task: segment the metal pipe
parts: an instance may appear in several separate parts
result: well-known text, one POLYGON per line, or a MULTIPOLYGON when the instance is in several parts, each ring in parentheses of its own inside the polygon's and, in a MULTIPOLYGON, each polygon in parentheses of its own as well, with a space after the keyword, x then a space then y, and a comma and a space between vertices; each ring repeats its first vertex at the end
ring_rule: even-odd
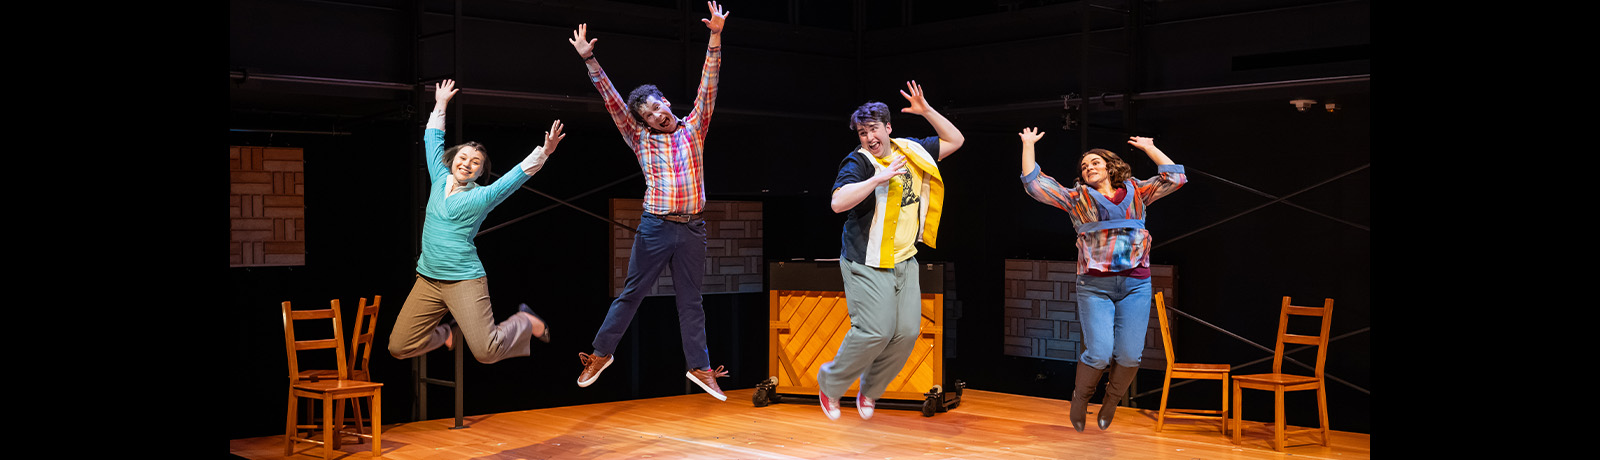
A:
POLYGON ((316 131, 294 130, 260 129, 252 129, 230 128, 230 132, 268 133, 275 134, 302 134, 325 135, 349 135, 352 133, 337 131, 316 131))
MULTIPOLYGON (((1370 74, 1315 78, 1170 90, 1141 92, 1132 100, 1153 100, 1210 95, 1238 93, 1276 89, 1303 88, 1354 83, 1370 82, 1370 74)), ((1060 99, 941 109, 942 114, 954 115, 1046 109, 1059 109, 1064 103, 1080 103, 1085 114, 1089 108, 1086 102, 1116 103, 1128 98, 1122 94, 1105 94, 1096 96, 1065 97, 1060 99)), ((255 80, 310 84, 330 86, 390 89, 400 91, 416 91, 414 86, 399 83, 275 74, 260 74, 230 71, 230 78, 245 81, 255 80)), ((598 103, 602 100, 597 96, 575 96, 562 94, 476 89, 460 89, 461 93, 496 98, 533 100, 537 101, 598 103)), ((719 113, 728 113, 789 118, 800 118, 830 121, 838 117, 822 115, 756 110, 719 109, 719 113)))
POLYGON ((331 78, 291 75, 246 73, 242 71, 230 71, 230 78, 246 82, 254 80, 313 84, 346 87, 355 87, 389 89, 409 91, 413 89, 410 85, 397 83, 362 80, 331 78))
MULTIPOLYGON (((1141 92, 1132 100, 1149 100, 1258 91, 1275 89, 1302 88, 1342 84, 1370 82, 1370 74, 1303 79, 1182 89, 1141 92)), ((1058 109, 1066 103, 1080 103, 1087 109, 1086 103, 1091 101, 1106 103, 1122 102, 1126 97, 1121 94, 1105 94, 1097 96, 1066 97, 1059 99, 948 109, 947 114, 966 114, 1041 109, 1058 109)))

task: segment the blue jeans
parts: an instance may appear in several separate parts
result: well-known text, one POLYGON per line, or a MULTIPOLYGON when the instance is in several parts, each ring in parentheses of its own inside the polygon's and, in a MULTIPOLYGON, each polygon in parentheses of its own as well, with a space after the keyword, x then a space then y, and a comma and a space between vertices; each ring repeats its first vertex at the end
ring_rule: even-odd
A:
POLYGON ((667 221, 647 212, 643 216, 632 247, 624 289, 611 305, 606 317, 593 342, 596 355, 612 355, 646 294, 645 289, 656 280, 664 268, 670 265, 680 330, 681 344, 688 366, 693 369, 708 369, 710 365, 705 333, 701 289, 706 263, 706 242, 705 223, 703 219, 695 219, 685 223, 667 221))
POLYGON ((1079 275, 1077 279, 1076 301, 1082 328, 1085 350, 1080 356, 1081 362, 1097 369, 1105 369, 1112 360, 1123 367, 1134 367, 1139 365, 1144 348, 1144 342, 1150 315, 1152 291, 1150 280, 1118 276, 1102 277, 1079 275))

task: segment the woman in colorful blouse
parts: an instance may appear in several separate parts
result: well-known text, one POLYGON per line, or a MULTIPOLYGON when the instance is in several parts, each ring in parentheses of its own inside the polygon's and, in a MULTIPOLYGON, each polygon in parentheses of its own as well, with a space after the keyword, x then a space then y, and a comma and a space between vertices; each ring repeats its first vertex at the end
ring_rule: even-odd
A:
POLYGON ((1118 403, 1138 369, 1151 307, 1151 289, 1149 263, 1150 234, 1143 228, 1148 204, 1180 188, 1186 181, 1183 166, 1175 164, 1147 137, 1131 137, 1127 143, 1141 150, 1157 165, 1157 176, 1142 180, 1131 179, 1131 167, 1111 151, 1095 148, 1081 155, 1075 187, 1065 187, 1041 172, 1034 158, 1034 145, 1044 134, 1033 127, 1018 133, 1022 141, 1022 179, 1026 192, 1036 200, 1067 211, 1075 228, 1078 253, 1076 300, 1083 332, 1084 351, 1079 358, 1069 418, 1076 430, 1084 430, 1087 403, 1108 366, 1111 372, 1097 421, 1102 431, 1110 426, 1118 403))

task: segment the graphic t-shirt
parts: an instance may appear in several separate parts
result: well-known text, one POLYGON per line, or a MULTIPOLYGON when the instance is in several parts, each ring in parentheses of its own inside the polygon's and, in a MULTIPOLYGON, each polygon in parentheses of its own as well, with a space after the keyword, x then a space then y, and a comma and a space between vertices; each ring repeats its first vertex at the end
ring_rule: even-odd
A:
MULTIPOLYGON (((917 251, 915 244, 921 231, 919 201, 915 184, 919 184, 920 174, 915 168, 907 167, 904 172, 890 180, 888 191, 889 197, 898 197, 899 213, 889 213, 885 226, 894 229, 893 240, 892 246, 893 254, 892 260, 897 263, 908 259, 915 255, 917 251)), ((891 163, 895 155, 905 155, 900 152, 895 152, 887 158, 873 158, 886 168, 891 163)))

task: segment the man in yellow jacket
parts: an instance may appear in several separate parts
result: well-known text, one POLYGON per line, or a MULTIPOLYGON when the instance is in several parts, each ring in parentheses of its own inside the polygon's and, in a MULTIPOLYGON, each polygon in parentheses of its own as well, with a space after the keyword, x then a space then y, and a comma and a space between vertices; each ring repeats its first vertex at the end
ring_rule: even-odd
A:
POLYGON ((937 136, 922 139, 892 138, 888 105, 872 101, 859 107, 852 115, 850 124, 861 144, 843 159, 833 189, 831 205, 835 213, 848 213, 843 232, 840 265, 852 324, 833 360, 823 365, 818 373, 819 397, 824 413, 831 419, 839 418, 839 397, 859 378, 857 407, 862 419, 870 418, 875 403, 904 365, 920 332, 921 296, 915 242, 935 247, 945 188, 937 163, 959 149, 965 139, 957 128, 928 104, 919 85, 912 81, 901 93, 911 104, 900 112, 920 115, 931 123, 937 136))

